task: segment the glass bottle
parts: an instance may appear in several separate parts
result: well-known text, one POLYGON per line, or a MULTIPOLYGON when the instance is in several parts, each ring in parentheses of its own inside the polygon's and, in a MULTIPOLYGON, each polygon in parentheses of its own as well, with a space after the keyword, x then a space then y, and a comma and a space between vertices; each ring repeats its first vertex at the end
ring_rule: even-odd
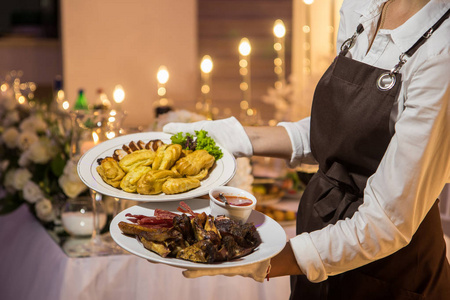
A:
POLYGON ((80 89, 78 95, 78 97, 76 101, 74 106, 74 110, 88 110, 89 108, 87 100, 83 89, 80 89))

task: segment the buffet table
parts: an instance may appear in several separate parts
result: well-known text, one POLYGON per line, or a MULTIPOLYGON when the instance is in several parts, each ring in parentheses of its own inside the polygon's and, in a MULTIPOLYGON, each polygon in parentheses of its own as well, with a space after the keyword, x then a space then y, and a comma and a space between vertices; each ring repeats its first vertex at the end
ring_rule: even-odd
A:
MULTIPOLYGON (((79 258, 68 257, 60 247, 29 211, 28 207, 24 205, 12 213, 0 218, 0 255, 1 259, 0 270, 0 299, 7 300, 18 299, 25 300, 30 299, 45 300, 62 299, 66 300, 77 299, 90 300, 113 299, 213 299, 217 300, 246 299, 289 299, 289 277, 273 278, 261 284, 248 278, 219 276, 188 279, 183 277, 180 269, 160 264, 154 264, 136 256, 127 254, 79 258)), ((288 237, 293 234, 295 226, 287 226, 288 237)))

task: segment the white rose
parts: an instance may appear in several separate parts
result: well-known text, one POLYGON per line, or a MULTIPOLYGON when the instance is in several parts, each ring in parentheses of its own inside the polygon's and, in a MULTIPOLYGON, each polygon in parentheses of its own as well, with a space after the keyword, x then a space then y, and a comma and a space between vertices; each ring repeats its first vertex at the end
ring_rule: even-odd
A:
POLYGON ((18 142, 19 132, 15 127, 9 127, 2 133, 1 137, 4 142, 8 148, 12 149, 16 147, 18 142))
POLYGON ((10 191, 14 191, 15 190, 14 185, 14 176, 16 169, 12 169, 8 171, 7 171, 4 178, 4 182, 3 183, 6 189, 10 191))
POLYGON ((27 169, 23 168, 18 168, 20 169, 16 169, 13 176, 13 187, 17 190, 22 190, 26 182, 31 179, 32 175, 27 169))
POLYGON ((43 132, 48 128, 47 124, 46 123, 41 117, 36 115, 32 115, 25 119, 24 119, 20 125, 20 129, 23 131, 43 132))
POLYGON ((29 159, 35 163, 41 164, 45 164, 50 161, 54 154, 54 150, 52 147, 50 142, 46 139, 41 139, 37 141, 38 142, 32 144, 28 150, 29 152, 29 159))
POLYGON ((2 102, 3 108, 4 106, 6 110, 12 110, 16 107, 18 103, 16 99, 14 97, 11 89, 11 94, 2 98, 2 102))
POLYGON ((77 165, 78 159, 72 159, 68 161, 67 162, 64 168, 63 173, 65 175, 69 178, 70 181, 80 181, 80 179, 77 170, 77 165))
POLYGON ((36 143, 39 139, 39 138, 35 132, 31 131, 24 131, 19 134, 17 142, 18 147, 23 151, 27 150, 32 144, 36 143))
POLYGON ((19 122, 20 119, 18 111, 14 110, 10 110, 6 115, 3 121, 3 126, 10 126, 18 122, 19 122))
POLYGON ((53 220, 54 220, 55 216, 52 205, 51 201, 45 198, 43 198, 37 202, 35 206, 37 217, 41 220, 45 222, 49 222, 53 220))
POLYGON ((10 163, 8 160, 4 160, 0 162, 0 170, 2 173, 7 170, 8 167, 10 163))
POLYGON ((28 150, 21 154, 19 158, 18 163, 20 167, 27 167, 30 163, 31 162, 30 157, 30 151, 28 150))
POLYGON ((87 187, 79 178, 76 180, 70 180, 70 177, 64 174, 58 179, 58 182, 60 186, 63 190, 66 195, 70 198, 74 198, 87 189, 87 187))
POLYGON ((44 198, 44 195, 40 187, 35 183, 31 180, 30 180, 25 183, 25 184, 23 188, 23 196, 26 201, 30 203, 35 203, 40 200, 44 198))

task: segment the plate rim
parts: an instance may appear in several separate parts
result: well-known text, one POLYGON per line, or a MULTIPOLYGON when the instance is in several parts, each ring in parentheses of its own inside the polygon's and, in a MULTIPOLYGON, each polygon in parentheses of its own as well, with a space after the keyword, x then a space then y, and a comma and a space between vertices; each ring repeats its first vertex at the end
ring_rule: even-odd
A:
MULTIPOLYGON (((111 236, 115 243, 128 252, 139 257, 155 263, 162 263, 171 266, 191 270, 220 269, 235 267, 240 267, 263 261, 267 259, 271 258, 281 252, 285 245, 287 240, 287 236, 283 227, 277 222, 271 218, 260 212, 253 210, 250 219, 260 217, 264 217, 264 223, 256 227, 258 228, 264 225, 263 230, 263 234, 271 233, 274 245, 268 245, 267 247, 274 248, 270 253, 263 257, 258 258, 254 258, 254 254, 258 255, 257 251, 266 246, 267 240, 262 242, 255 251, 245 256, 240 260, 235 260, 210 264, 197 263, 175 258, 164 258, 144 248, 141 243, 132 237, 125 236, 118 227, 119 221, 127 221, 125 216, 126 214, 139 208, 146 209, 150 211, 156 208, 150 208, 145 206, 157 206, 158 203, 142 203, 132 206, 124 210, 114 217, 110 224, 109 231, 111 236), (131 246, 124 245, 121 241, 120 237, 126 237, 130 243, 138 243, 140 247, 139 251, 135 251, 131 246), (266 225, 263 224, 267 221, 266 225)), ((194 198, 186 201, 204 201, 207 205, 200 209, 194 209, 194 212, 209 212, 209 202, 204 199, 194 198)), ((261 239, 268 238, 264 234, 261 239)), ((180 213, 175 210, 169 210, 176 212, 180 213)), ((160 204, 168 204, 166 203, 159 203, 160 204)))
MULTIPOLYGON (((94 179, 89 179, 91 172, 92 165, 100 156, 99 151, 105 152, 113 148, 118 150, 123 144, 127 144, 132 141, 144 140, 161 139, 166 143, 170 142, 171 134, 155 131, 149 131, 122 135, 102 142, 85 152, 79 159, 77 163, 77 173, 82 182, 89 188, 104 195, 117 198, 142 202, 157 202, 178 201, 206 195, 209 192, 202 189, 196 189, 183 193, 171 195, 166 195, 162 193, 157 195, 142 195, 135 193, 128 193, 113 187, 106 189, 98 182, 94 179)), ((220 181, 216 185, 213 181, 214 186, 219 186, 226 185, 235 176, 237 169, 237 165, 236 158, 228 151, 217 143, 222 151, 227 162, 232 162, 232 166, 226 165, 222 160, 223 171, 227 170, 227 176, 223 178, 219 177, 220 181)))

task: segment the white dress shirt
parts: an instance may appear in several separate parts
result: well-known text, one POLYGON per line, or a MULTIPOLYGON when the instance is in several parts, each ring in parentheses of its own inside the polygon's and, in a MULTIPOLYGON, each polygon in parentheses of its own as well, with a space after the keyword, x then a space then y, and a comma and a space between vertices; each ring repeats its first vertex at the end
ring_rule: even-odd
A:
MULTIPOLYGON (((364 202, 353 216, 317 231, 300 234, 290 240, 298 264, 309 280, 313 282, 323 281, 330 275, 338 274, 364 265, 392 254, 407 245, 450 177, 450 19, 447 19, 419 49, 406 63, 401 70, 402 78, 402 87, 391 113, 390 126, 393 136, 376 172, 369 178, 364 193, 364 202)), ((390 70, 398 63, 400 54, 407 51, 450 7, 450 0, 432 0, 417 13, 402 25, 393 30, 380 29, 376 34, 377 24, 383 3, 387 0, 345 0, 342 6, 338 38, 338 49, 344 40, 352 36, 360 22, 365 30, 357 39, 356 43, 347 56, 367 64, 390 70), (370 39, 377 34, 369 51, 370 39)), ((288 131, 293 147, 293 154, 290 162, 291 166, 313 161, 309 141, 309 118, 297 122, 279 123, 288 131)))

